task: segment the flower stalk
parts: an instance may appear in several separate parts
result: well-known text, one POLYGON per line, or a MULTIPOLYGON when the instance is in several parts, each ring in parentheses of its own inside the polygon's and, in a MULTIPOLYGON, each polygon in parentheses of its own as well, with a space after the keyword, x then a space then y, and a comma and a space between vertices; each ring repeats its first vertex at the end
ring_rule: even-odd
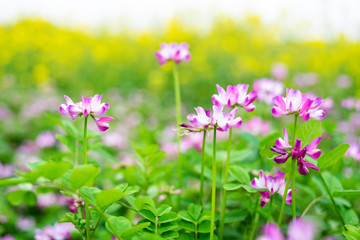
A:
MULTIPOLYGON (((180 85, 178 72, 177 68, 177 64, 174 63, 173 66, 174 86, 175 97, 176 109, 176 124, 178 127, 181 123, 181 100, 180 85)), ((177 140, 178 160, 178 188, 181 189, 182 187, 182 161, 180 145, 181 137, 178 133, 177 135, 177 140)), ((177 198, 177 207, 179 210, 180 204, 180 195, 178 195, 177 198)))
POLYGON ((212 174, 212 191, 211 210, 211 216, 210 235, 210 240, 212 240, 214 239, 214 235, 215 217, 215 210, 216 192, 216 131, 217 127, 215 125, 214 129, 213 144, 213 151, 212 174))
MULTIPOLYGON (((296 211, 295 194, 295 178, 296 172, 294 162, 296 162, 296 159, 292 160, 292 172, 293 170, 291 182, 292 198, 292 210, 293 218, 295 221, 296 217, 296 211)), ((298 115, 294 115, 294 127, 293 140, 293 144, 295 144, 296 134, 297 123, 298 115)))
POLYGON ((200 185, 200 197, 199 199, 200 205, 203 205, 203 195, 204 181, 204 177, 205 159, 205 153, 206 135, 206 131, 204 131, 203 134, 202 150, 201 161, 201 168, 200 185))
MULTIPOLYGON (((84 120, 84 131, 83 148, 83 152, 84 156, 83 163, 85 166, 87 163, 87 119, 89 118, 85 117, 84 120)), ((85 206, 86 230, 86 239, 89 240, 90 240, 90 214, 88 201, 85 200, 85 206)))
MULTIPOLYGON (((223 187, 222 192, 222 200, 221 215, 220 222, 219 239, 221 240, 223 239, 225 220, 226 203, 227 197, 227 192, 223 187)), ((224 177, 223 186, 227 184, 228 182, 229 169, 230 157, 231 150, 232 136, 232 129, 229 129, 228 149, 227 150, 227 157, 224 169, 224 177)))

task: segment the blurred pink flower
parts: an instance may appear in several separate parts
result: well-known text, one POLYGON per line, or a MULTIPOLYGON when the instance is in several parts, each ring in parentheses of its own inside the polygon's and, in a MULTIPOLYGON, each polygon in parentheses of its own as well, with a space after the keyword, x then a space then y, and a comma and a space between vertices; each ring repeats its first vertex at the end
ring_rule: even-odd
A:
POLYGON ((65 95, 66 104, 60 104, 60 113, 63 115, 70 115, 73 120, 83 115, 86 117, 89 115, 94 119, 100 131, 106 131, 109 127, 109 121, 114 121, 115 119, 111 117, 105 116, 99 118, 97 117, 104 114, 110 108, 109 104, 105 103, 101 103, 102 95, 97 94, 93 97, 87 97, 82 96, 82 102, 74 103, 69 97, 65 95))
MULTIPOLYGON (((261 170, 259 173, 259 178, 254 178, 251 183, 251 186, 256 189, 264 189, 267 191, 258 191, 261 195, 261 205, 263 208, 270 199, 273 194, 278 193, 282 198, 284 195, 286 184, 285 177, 285 173, 279 172, 281 171, 276 172, 275 176, 274 177, 270 175, 269 176, 265 176, 261 170)), ((287 204, 291 204, 292 199, 292 195, 291 190, 290 188, 286 194, 286 202, 287 204)))
POLYGON ((170 44, 165 43, 161 43, 160 48, 160 50, 155 53, 155 57, 157 58, 160 65, 164 65, 167 61, 171 60, 178 64, 183 61, 189 61, 190 59, 189 46, 185 43, 179 43, 181 44, 173 43, 168 43, 170 44))
POLYGON ((2 237, 0 237, 0 240, 15 240, 15 239, 12 235, 8 234, 2 237))
POLYGON ((270 124, 268 121, 264 121, 259 117, 253 117, 248 121, 243 124, 243 131, 249 132, 254 135, 260 135, 260 134, 264 136, 268 134, 270 130, 270 124))
POLYGON ((288 69, 286 65, 282 63, 274 63, 271 68, 271 73, 274 78, 278 80, 284 80, 288 75, 288 69))
POLYGON ((318 80, 317 74, 315 73, 300 73, 295 76, 294 80, 297 84, 299 86, 311 86, 316 84, 318 80))
POLYGON ((46 226, 45 225, 44 230, 36 229, 35 232, 35 240, 63 240, 70 239, 71 237, 71 232, 75 229, 72 223, 55 223, 55 225, 53 226, 46 226))
MULTIPOLYGON (((306 221, 300 218, 294 220, 292 220, 289 225, 287 233, 287 240, 313 240, 315 237, 316 231, 316 227, 312 222, 306 221)), ((272 223, 268 223, 263 227, 262 232, 263 235, 257 238, 257 240, 285 240, 285 238, 276 224, 272 223)))
POLYGON ((345 155, 346 156, 353 158, 355 161, 360 162, 360 149, 359 145, 355 142, 350 142, 349 144, 350 146, 345 155))
POLYGON ((277 96, 281 96, 283 95, 284 87, 283 83, 278 81, 275 81, 271 79, 264 78, 259 80, 255 80, 253 86, 254 89, 257 93, 257 99, 268 104, 271 104, 272 102, 273 97, 277 96))
POLYGON ((24 231, 28 230, 34 227, 35 226, 35 222, 34 218, 30 217, 25 217, 19 216, 19 218, 17 220, 16 225, 19 230, 24 231))
POLYGON ((201 152, 202 148, 203 134, 199 133, 193 133, 195 134, 190 134, 185 136, 181 139, 180 146, 180 148, 182 152, 186 152, 188 149, 193 148, 200 152, 201 152))
POLYGON ((37 137, 35 141, 36 144, 40 149, 52 147, 56 144, 56 141, 55 134, 50 131, 45 131, 41 133, 37 136, 37 137))
POLYGON ((11 110, 4 105, 0 105, 0 120, 6 120, 12 117, 13 114, 11 110))
POLYGON ((337 86, 341 87, 342 88, 348 88, 352 85, 352 81, 350 77, 346 75, 339 75, 336 81, 337 82, 337 86))
POLYGON ((13 166, 8 164, 4 164, 0 163, 0 178, 4 178, 11 177, 14 175, 14 168, 13 166))
POLYGON ((46 208, 57 204, 57 199, 58 201, 57 195, 53 193, 48 193, 44 194, 38 195, 37 202, 37 207, 40 208, 46 208))

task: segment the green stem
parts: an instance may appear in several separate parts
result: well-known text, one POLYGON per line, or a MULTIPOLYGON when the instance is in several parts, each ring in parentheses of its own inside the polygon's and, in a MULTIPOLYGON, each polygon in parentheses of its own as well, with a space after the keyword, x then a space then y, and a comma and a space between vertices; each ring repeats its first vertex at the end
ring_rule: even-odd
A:
MULTIPOLYGON (((296 172, 295 168, 294 163, 292 165, 292 169, 293 173, 292 174, 291 185, 292 203, 292 209, 293 219, 296 219, 296 211, 295 194, 295 180, 296 172)), ((295 115, 294 124, 293 142, 294 146, 295 144, 296 135, 296 131, 298 115, 295 115)), ((284 192, 284 195, 288 193, 286 192, 284 192)), ((293 160, 293 162, 296 161, 297 160, 293 160)))
POLYGON ((324 198, 324 196, 320 196, 320 197, 313 199, 311 203, 309 204, 300 217, 301 218, 303 218, 314 204, 323 198, 324 198))
POLYGON ((293 174, 295 171, 295 166, 296 160, 295 158, 292 162, 290 173, 288 176, 287 181, 286 179, 286 184, 283 196, 282 203, 279 216, 278 223, 279 227, 281 225, 284 209, 286 201, 287 193, 290 185, 289 183, 292 178, 293 178, 293 174))
POLYGON ((210 236, 210 240, 212 240, 214 239, 214 235, 215 217, 215 210, 216 192, 216 126, 214 126, 213 146, 213 155, 212 170, 213 168, 212 175, 212 191, 211 210, 211 217, 210 236))
POLYGON ((345 224, 344 220, 336 204, 334 199, 328 186, 325 180, 320 172, 320 171, 318 172, 323 183, 329 196, 331 200, 336 213, 338 216, 342 224, 343 228, 344 228, 345 224))
POLYGON ((205 159, 205 153, 206 135, 206 131, 204 131, 203 136, 202 148, 201 163, 201 169, 200 186, 200 200, 199 198, 200 205, 203 205, 203 193, 204 181, 204 177, 205 159))
POLYGON ((75 147, 75 165, 74 163, 75 167, 79 164, 78 162, 79 148, 79 142, 80 141, 76 140, 75 147))
MULTIPOLYGON (((92 239, 90 237, 90 214, 88 201, 85 200, 85 205, 86 223, 86 239, 88 240, 92 239)), ((85 117, 84 124, 84 131, 83 146, 84 160, 83 164, 86 165, 87 163, 87 117, 85 117)))
MULTIPOLYGON (((222 202, 221 215, 220 222, 219 239, 221 240, 223 239, 224 229, 225 220, 226 204, 227 191, 223 188, 222 191, 222 202)), ((229 129, 228 150, 227 148, 227 157, 224 170, 224 179, 223 186, 227 184, 228 182, 229 167, 230 159, 231 148, 232 138, 232 129, 229 129)))
POLYGON ((268 215, 267 222, 268 223, 271 221, 272 211, 273 198, 271 195, 270 198, 269 211, 268 215))
POLYGON ((261 200, 257 201, 257 203, 255 209, 255 216, 253 224, 252 223, 252 228, 250 233, 249 240, 253 240, 254 239, 254 235, 255 231, 258 221, 259 217, 258 208, 260 201, 261 200))
MULTIPOLYGON (((181 101, 180 84, 179 77, 177 69, 177 65, 174 63, 173 67, 174 85, 175 98, 176 106, 176 122, 177 128, 181 123, 181 101)), ((177 141, 178 159, 178 188, 182 190, 182 160, 180 146, 181 137, 178 133, 177 137, 177 141)), ((177 197, 177 207, 179 210, 180 204, 180 199, 181 195, 179 194, 177 197)))

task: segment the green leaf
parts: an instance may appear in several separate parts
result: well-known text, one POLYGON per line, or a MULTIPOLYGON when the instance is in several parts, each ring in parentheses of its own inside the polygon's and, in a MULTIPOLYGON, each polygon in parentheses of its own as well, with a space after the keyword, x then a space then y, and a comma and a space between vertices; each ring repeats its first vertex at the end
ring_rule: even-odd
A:
POLYGON ((157 210, 157 216, 160 216, 166 213, 171 211, 172 207, 171 207, 168 205, 164 204, 160 206, 157 210))
POLYGON ((122 235, 121 234, 132 226, 130 221, 126 218, 121 216, 119 217, 112 216, 108 218, 105 224, 106 227, 108 231, 115 235, 117 233, 118 235, 122 235))
POLYGON ((195 240, 194 236, 189 233, 184 233, 180 235, 179 240, 195 240))
POLYGON ((335 197, 339 196, 337 197, 346 196, 356 196, 360 195, 360 190, 342 190, 338 191, 334 191, 333 194, 335 197))
POLYGON ((202 208, 202 206, 198 205, 190 204, 188 207, 188 212, 190 215, 195 221, 196 222, 198 221, 201 214, 202 208))
POLYGON ((244 209, 236 209, 228 212, 225 217, 225 223, 241 222, 242 221, 248 216, 248 211, 244 209))
POLYGON ((11 177, 9 178, 1 178, 0 181, 0 187, 7 187, 17 185, 21 183, 25 183, 27 181, 23 178, 17 177, 11 177))
POLYGON ((319 137, 322 135, 322 130, 321 123, 320 121, 312 120, 312 119, 307 122, 306 122, 301 126, 297 129, 297 133, 296 138, 302 140, 302 145, 305 146, 311 142, 314 138, 319 137))
POLYGON ((104 190, 100 192, 96 195, 96 203, 101 209, 105 209, 113 203, 118 201, 127 194, 121 191, 122 190, 112 189, 107 189, 109 190, 104 190))
POLYGON ((154 214, 149 210, 145 209, 141 209, 139 212, 140 215, 145 218, 153 222, 154 223, 156 222, 156 218, 154 214))
POLYGON ((322 154, 318 161, 318 164, 317 164, 320 169, 323 170, 337 163, 344 155, 350 146, 349 144, 342 144, 340 145, 328 152, 324 154, 322 154))
POLYGON ((67 146, 67 147, 70 151, 75 152, 76 146, 73 139, 71 137, 62 135, 60 134, 56 134, 56 138, 66 146, 67 146))
POLYGON ((24 203, 29 206, 35 206, 37 202, 37 198, 35 194, 31 191, 20 190, 16 190, 7 194, 7 199, 11 205, 16 206, 18 206, 24 203))
POLYGON ((351 225, 355 225, 359 223, 359 219, 355 211, 353 210, 355 209, 348 209, 344 211, 344 215, 343 213, 345 223, 351 225))
POLYGON ((257 191, 257 190, 248 185, 236 183, 227 183, 229 184, 225 184, 223 187, 225 190, 230 191, 241 189, 245 190, 245 192, 252 193, 256 193, 257 191))
POLYGON ((247 184, 250 183, 250 178, 248 172, 241 167, 240 166, 236 166, 232 165, 234 166, 230 166, 230 173, 238 182, 247 184))
POLYGON ((271 150, 271 146, 272 148, 275 144, 275 140, 273 139, 269 140, 261 149, 260 152, 260 156, 264 158, 265 159, 269 160, 273 160, 276 155, 278 155, 278 154, 272 151, 271 150))
POLYGON ((126 238, 127 238, 136 233, 149 226, 150 224, 150 222, 147 222, 138 224, 137 225, 122 232, 121 237, 126 238))
POLYGON ((203 222, 199 224, 198 228, 198 232, 201 233, 206 233, 210 232, 210 228, 211 222, 209 221, 203 221, 203 222))
POLYGON ((54 180, 59 178, 63 176, 67 170, 71 168, 72 165, 68 162, 62 161, 58 162, 54 161, 49 161, 41 166, 38 170, 40 175, 50 180, 50 181, 54 181, 54 180))
POLYGON ((179 237, 179 236, 178 232, 174 231, 167 231, 169 232, 165 232, 161 234, 161 237, 165 239, 171 239, 179 237))
POLYGON ((160 234, 164 232, 172 230, 179 227, 178 226, 176 223, 177 222, 166 222, 168 223, 164 223, 159 226, 158 227, 158 231, 160 234))
POLYGON ((193 223, 183 220, 180 220, 178 223, 179 226, 184 229, 189 231, 194 232, 196 231, 195 226, 193 223))
POLYGON ((345 233, 343 233, 345 237, 345 239, 350 240, 356 240, 360 239, 360 231, 359 227, 358 227, 351 225, 345 225, 345 228, 348 230, 343 232, 345 233))
POLYGON ((72 186, 76 189, 78 189, 83 186, 88 186, 92 185, 94 178, 100 173, 99 169, 91 165, 82 165, 73 169, 70 175, 70 182, 72 186))
POLYGON ((179 217, 189 222, 195 223, 196 222, 187 211, 181 210, 183 211, 179 211, 178 214, 179 217))
POLYGON ((281 134, 278 132, 275 132, 271 133, 265 137, 260 141, 259 145, 261 148, 265 146, 266 144, 270 142, 274 142, 277 139, 281 137, 281 134))
POLYGON ((164 223, 173 221, 177 219, 178 217, 176 213, 174 212, 169 212, 165 213, 161 216, 159 217, 158 222, 159 223, 164 223))
POLYGON ((322 175, 326 182, 332 194, 335 191, 342 191, 343 189, 343 187, 341 183, 335 175, 333 175, 326 171, 327 172, 322 173, 322 175))
POLYGON ((82 197, 90 202, 92 206, 93 205, 96 206, 96 196, 101 190, 97 188, 93 187, 89 187, 83 186, 85 187, 81 187, 79 191, 81 197, 82 197))

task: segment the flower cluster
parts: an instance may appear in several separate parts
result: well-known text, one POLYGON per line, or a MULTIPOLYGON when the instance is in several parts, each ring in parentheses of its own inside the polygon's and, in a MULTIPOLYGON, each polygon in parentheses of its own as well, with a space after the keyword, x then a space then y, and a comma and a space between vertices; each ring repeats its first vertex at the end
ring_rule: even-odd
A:
POLYGON ((110 127, 108 121, 114 121, 115 119, 111 117, 107 116, 99 117, 98 116, 104 115, 106 111, 110 108, 109 104, 105 103, 101 103, 102 95, 97 94, 93 97, 87 97, 82 96, 82 102, 74 103, 68 96, 64 96, 66 104, 61 104, 60 109, 60 113, 63 115, 69 115, 74 120, 77 118, 82 116, 87 117, 90 115, 95 121, 100 131, 105 131, 110 127))
POLYGON ((214 105, 212 115, 211 112, 200 107, 195 108, 197 115, 193 114, 189 114, 187 118, 190 122, 190 124, 183 124, 185 123, 180 124, 181 129, 186 133, 189 132, 198 132, 205 131, 209 129, 213 129, 215 127, 220 131, 226 131, 231 128, 236 128, 240 127, 242 123, 242 119, 239 117, 235 118, 236 113, 239 108, 235 108, 229 113, 223 112, 223 106, 218 106, 214 105))
POLYGON ((321 120, 325 117, 325 112, 320 108, 324 100, 319 97, 312 99, 306 94, 302 94, 299 90, 286 89, 286 98, 279 96, 273 97, 273 103, 274 105, 272 109, 272 113, 274 117, 279 117, 284 115, 288 115, 295 114, 300 116, 304 121, 308 121, 310 117, 311 118, 317 120, 321 120))
POLYGON ((189 61, 191 56, 189 52, 189 46, 185 43, 179 43, 181 44, 173 43, 168 43, 170 44, 165 43, 161 43, 160 48, 160 50, 155 53, 155 57, 157 58, 160 65, 164 65, 167 61, 171 60, 178 64, 183 61, 189 61))
POLYGON ((63 240, 70 239, 71 237, 71 231, 75 229, 72 223, 55 223, 55 225, 53 226, 48 226, 44 227, 44 230, 36 229, 35 232, 35 240, 63 240))
POLYGON ((314 164, 306 161, 305 158, 306 155, 314 159, 318 159, 321 154, 321 150, 316 148, 322 138, 318 137, 312 140, 310 144, 306 145, 305 147, 301 149, 302 140, 295 138, 294 148, 289 144, 289 140, 287 132, 284 127, 284 139, 280 138, 276 140, 275 146, 271 147, 272 151, 279 154, 274 159, 275 163, 281 164, 285 163, 290 156, 291 156, 293 160, 296 159, 297 161, 298 170, 300 174, 305 175, 309 172, 308 167, 313 169, 318 170, 320 169, 314 164))
POLYGON ((246 111, 250 112, 254 110, 256 108, 253 104, 254 100, 258 97, 256 91, 253 91, 248 94, 247 94, 249 86, 248 84, 239 84, 235 86, 229 85, 227 87, 226 91, 220 86, 217 84, 216 86, 218 90, 218 95, 216 94, 212 96, 212 101, 214 105, 221 106, 227 106, 231 108, 238 106, 243 107, 246 111))
MULTIPOLYGON (((269 176, 265 176, 262 171, 260 171, 259 176, 259 178, 254 178, 252 181, 251 186, 256 189, 265 189, 265 191, 259 191, 262 197, 260 198, 261 204, 263 208, 269 200, 270 200, 271 196, 277 193, 282 197, 284 196, 285 187, 286 187, 285 175, 286 174, 279 171, 276 173, 274 177, 270 175, 269 176)), ((292 199, 292 195, 291 190, 290 188, 286 194, 286 202, 287 204, 291 204, 292 199)))

